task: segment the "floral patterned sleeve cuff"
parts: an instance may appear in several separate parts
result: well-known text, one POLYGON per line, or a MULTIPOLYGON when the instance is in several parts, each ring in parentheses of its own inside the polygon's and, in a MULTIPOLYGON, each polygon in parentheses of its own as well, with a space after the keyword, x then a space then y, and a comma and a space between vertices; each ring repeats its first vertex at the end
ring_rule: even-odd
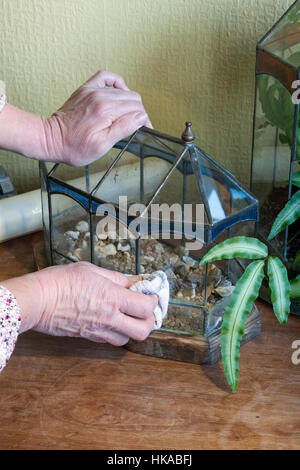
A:
POLYGON ((17 339, 20 327, 21 321, 20 309, 16 300, 12 293, 4 287, 0 285, 0 373, 7 363, 14 349, 17 339))

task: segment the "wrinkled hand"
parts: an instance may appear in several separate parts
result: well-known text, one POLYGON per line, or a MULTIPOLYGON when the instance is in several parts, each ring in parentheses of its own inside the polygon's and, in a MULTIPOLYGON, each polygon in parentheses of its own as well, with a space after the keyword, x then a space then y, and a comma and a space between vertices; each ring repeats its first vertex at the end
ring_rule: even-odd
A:
POLYGON ((114 345, 119 346, 126 344, 130 338, 137 340, 145 340, 152 330, 155 320, 153 312, 157 304, 158 300, 156 295, 146 295, 128 290, 130 286, 136 281, 137 277, 129 277, 119 273, 101 268, 86 262, 80 262, 68 265, 51 267, 37 272, 3 282, 4 286, 8 288, 16 297, 21 309, 21 332, 31 329, 51 335, 62 336, 82 337, 96 342, 108 342, 114 345))
POLYGON ((140 95, 127 87, 122 77, 105 71, 101 71, 92 76, 88 81, 72 94, 68 101, 55 113, 48 119, 44 121, 47 160, 66 163, 76 167, 91 163, 104 154, 117 142, 135 132, 139 127, 144 126, 152 127, 142 103, 140 95))

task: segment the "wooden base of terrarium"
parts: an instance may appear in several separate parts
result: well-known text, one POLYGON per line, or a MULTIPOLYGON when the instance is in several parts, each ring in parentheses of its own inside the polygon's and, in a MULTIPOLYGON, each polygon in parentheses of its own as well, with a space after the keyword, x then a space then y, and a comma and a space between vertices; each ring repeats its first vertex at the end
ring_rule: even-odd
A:
MULTIPOLYGON (((190 334, 185 332, 171 331, 166 331, 162 330, 153 332, 145 341, 141 342, 130 340, 125 348, 136 353, 185 362, 200 364, 211 365, 217 362, 221 358, 220 336, 221 332, 220 329, 209 335, 200 334, 190 334)), ((242 342, 243 344, 251 340, 261 333, 261 322, 259 310, 253 305, 252 313, 248 317, 242 342)), ((46 256, 43 241, 34 246, 34 256, 37 269, 43 269, 49 265, 46 256)), ((226 307, 226 302, 224 298, 217 307, 216 312, 222 315, 226 307)), ((189 316, 188 307, 185 311, 187 316, 189 316)), ((204 324, 199 328, 204 329, 204 324)))
MULTIPOLYGON (((145 341, 141 342, 130 340, 125 347, 129 350, 136 353, 148 355, 185 362, 207 365, 215 364, 221 357, 220 337, 221 331, 219 330, 210 336, 198 335, 191 335, 180 333, 167 332, 160 330, 152 333, 145 341)), ((243 344, 251 340, 261 333, 261 322, 259 310, 254 306, 251 313, 248 318, 242 342, 243 344)))

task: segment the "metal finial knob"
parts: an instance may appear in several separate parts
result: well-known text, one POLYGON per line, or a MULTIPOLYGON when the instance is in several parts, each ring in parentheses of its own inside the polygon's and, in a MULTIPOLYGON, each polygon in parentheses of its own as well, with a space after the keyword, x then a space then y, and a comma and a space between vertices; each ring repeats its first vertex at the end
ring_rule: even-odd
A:
POLYGON ((194 141, 195 137, 195 135, 192 129, 192 123, 190 122, 186 122, 186 126, 185 130, 182 135, 182 140, 185 142, 190 143, 194 141))

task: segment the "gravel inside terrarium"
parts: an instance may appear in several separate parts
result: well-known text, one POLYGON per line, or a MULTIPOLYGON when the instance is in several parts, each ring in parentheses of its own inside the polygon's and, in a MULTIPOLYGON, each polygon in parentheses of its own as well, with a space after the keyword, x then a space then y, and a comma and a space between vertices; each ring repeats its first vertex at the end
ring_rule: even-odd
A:
MULTIPOLYGON (((181 303, 186 303, 190 305, 203 305, 205 294, 205 266, 199 266, 199 260, 194 258, 189 250, 183 246, 173 247, 154 239, 141 239, 140 273, 150 273, 162 269, 167 275, 170 286, 170 297, 181 303)), ((126 239, 120 239, 117 233, 109 233, 109 238, 103 240, 94 235, 94 244, 95 264, 110 269, 130 274, 135 274, 136 241, 132 238, 126 239)), ((73 230, 65 231, 63 238, 56 246, 60 252, 65 252, 72 261, 88 260, 90 255, 90 236, 88 224, 84 221, 78 221, 73 230)), ((230 296, 234 287, 225 274, 214 264, 210 263, 208 267, 207 288, 207 308, 212 307, 220 298, 230 296)), ((184 315, 182 307, 172 306, 171 314, 168 315, 164 323, 165 327, 181 330, 198 330, 203 319, 198 310, 189 309, 188 315, 184 315)), ((61 264, 69 262, 68 260, 60 259, 61 264)))

